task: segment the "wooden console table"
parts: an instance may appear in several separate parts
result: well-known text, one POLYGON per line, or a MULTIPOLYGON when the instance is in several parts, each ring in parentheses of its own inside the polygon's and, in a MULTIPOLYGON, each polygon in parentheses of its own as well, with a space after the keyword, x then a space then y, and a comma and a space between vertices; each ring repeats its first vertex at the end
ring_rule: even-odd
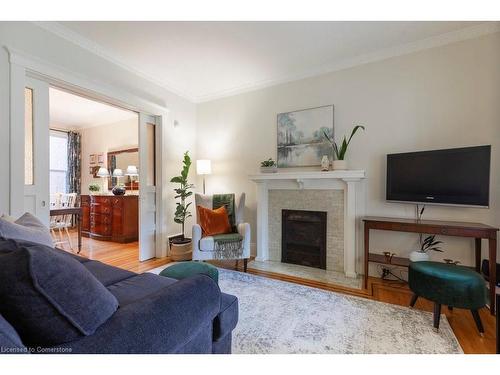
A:
MULTIPOLYGON (((430 234, 461 237, 470 237, 475 239, 475 270, 480 273, 481 261, 481 239, 487 239, 489 243, 489 268, 490 310, 492 315, 495 311, 496 262, 497 254, 497 234, 498 228, 479 223, 471 223, 444 221, 403 219, 397 218, 371 217, 364 217, 364 288, 367 289, 368 273, 368 266, 369 262, 386 263, 385 258, 382 254, 369 253, 369 248, 370 230, 382 230, 415 233, 430 234)), ((391 264, 393 265, 406 267, 410 264, 408 258, 393 257, 391 264)))

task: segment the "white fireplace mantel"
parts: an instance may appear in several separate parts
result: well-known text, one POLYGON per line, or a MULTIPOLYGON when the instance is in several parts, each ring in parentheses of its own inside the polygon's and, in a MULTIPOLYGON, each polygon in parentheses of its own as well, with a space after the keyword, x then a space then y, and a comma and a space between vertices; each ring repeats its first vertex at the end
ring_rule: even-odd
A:
POLYGON ((276 189, 335 189, 344 191, 344 274, 349 277, 356 277, 356 219, 360 211, 360 206, 357 202, 357 183, 365 178, 365 170, 341 170, 324 172, 318 171, 301 171, 270 173, 263 173, 249 176, 250 180, 254 181, 257 185, 257 260, 265 261, 269 259, 268 239, 268 218, 269 214, 268 201, 269 190, 276 189))

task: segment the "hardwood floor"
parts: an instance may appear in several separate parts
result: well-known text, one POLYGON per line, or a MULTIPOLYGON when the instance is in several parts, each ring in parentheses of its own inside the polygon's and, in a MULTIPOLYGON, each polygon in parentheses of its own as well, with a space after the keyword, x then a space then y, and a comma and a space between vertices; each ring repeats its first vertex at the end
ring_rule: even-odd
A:
MULTIPOLYGON (((327 290, 349 294, 383 302, 405 306, 409 305, 411 294, 407 286, 399 282, 386 281, 376 278, 369 278, 368 291, 338 287, 333 285, 294 277, 256 270, 249 268, 248 272, 254 274, 271 278, 300 284, 327 290)), ((100 261, 110 265, 141 273, 171 262, 169 258, 155 259, 140 262, 138 256, 138 242, 123 244, 93 240, 83 237, 81 256, 100 261)), ((485 307, 480 312, 485 331, 484 337, 480 337, 470 312, 466 310, 456 309, 450 311, 445 307, 441 310, 447 317, 449 322, 465 353, 484 354, 490 354, 495 353, 495 319, 485 307)), ((415 308, 427 311, 432 311, 432 303, 419 297, 415 308)), ((235 269, 235 261, 226 262, 218 261, 212 263, 220 267, 235 269)), ((76 233, 72 232, 73 244, 77 244, 76 233)), ((239 262, 239 271, 243 269, 243 262, 239 262)), ((67 243, 64 248, 71 252, 67 243)))
MULTIPOLYGON (((138 242, 133 242, 125 244, 105 241, 100 241, 82 237, 82 249, 79 255, 91 259, 100 261, 107 264, 125 269, 134 272, 141 273, 171 262, 169 258, 156 259, 156 258, 141 262, 139 260, 139 249, 138 242)), ((74 254, 77 250, 77 235, 76 231, 71 231, 70 233, 74 247, 74 254)), ((71 251, 68 243, 58 246, 67 251, 71 251)))

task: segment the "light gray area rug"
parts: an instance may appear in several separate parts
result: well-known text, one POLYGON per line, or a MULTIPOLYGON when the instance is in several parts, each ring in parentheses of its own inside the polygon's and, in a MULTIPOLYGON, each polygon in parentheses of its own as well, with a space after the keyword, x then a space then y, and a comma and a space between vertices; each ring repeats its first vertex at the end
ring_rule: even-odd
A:
POLYGON ((233 333, 233 353, 247 354, 280 353, 463 353, 461 348, 445 316, 441 317, 440 329, 438 333, 434 332, 430 313, 366 299, 233 271, 219 269, 219 283, 221 291, 238 296, 240 313, 238 325, 233 333))

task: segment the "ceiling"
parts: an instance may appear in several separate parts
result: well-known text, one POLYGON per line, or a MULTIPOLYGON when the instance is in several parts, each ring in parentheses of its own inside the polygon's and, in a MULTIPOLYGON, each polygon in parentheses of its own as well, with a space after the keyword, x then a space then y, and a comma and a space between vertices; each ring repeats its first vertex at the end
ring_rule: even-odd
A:
POLYGON ((92 100, 60 90, 51 87, 49 90, 50 114, 50 123, 52 127, 75 130, 133 119, 137 119, 137 113, 92 100))
POLYGON ((353 21, 307 22, 93 22, 60 22, 45 26, 72 41, 139 74, 162 86, 195 102, 199 102, 292 80, 320 74, 394 55, 447 43, 461 30, 480 27, 481 22, 357 22, 353 21))

